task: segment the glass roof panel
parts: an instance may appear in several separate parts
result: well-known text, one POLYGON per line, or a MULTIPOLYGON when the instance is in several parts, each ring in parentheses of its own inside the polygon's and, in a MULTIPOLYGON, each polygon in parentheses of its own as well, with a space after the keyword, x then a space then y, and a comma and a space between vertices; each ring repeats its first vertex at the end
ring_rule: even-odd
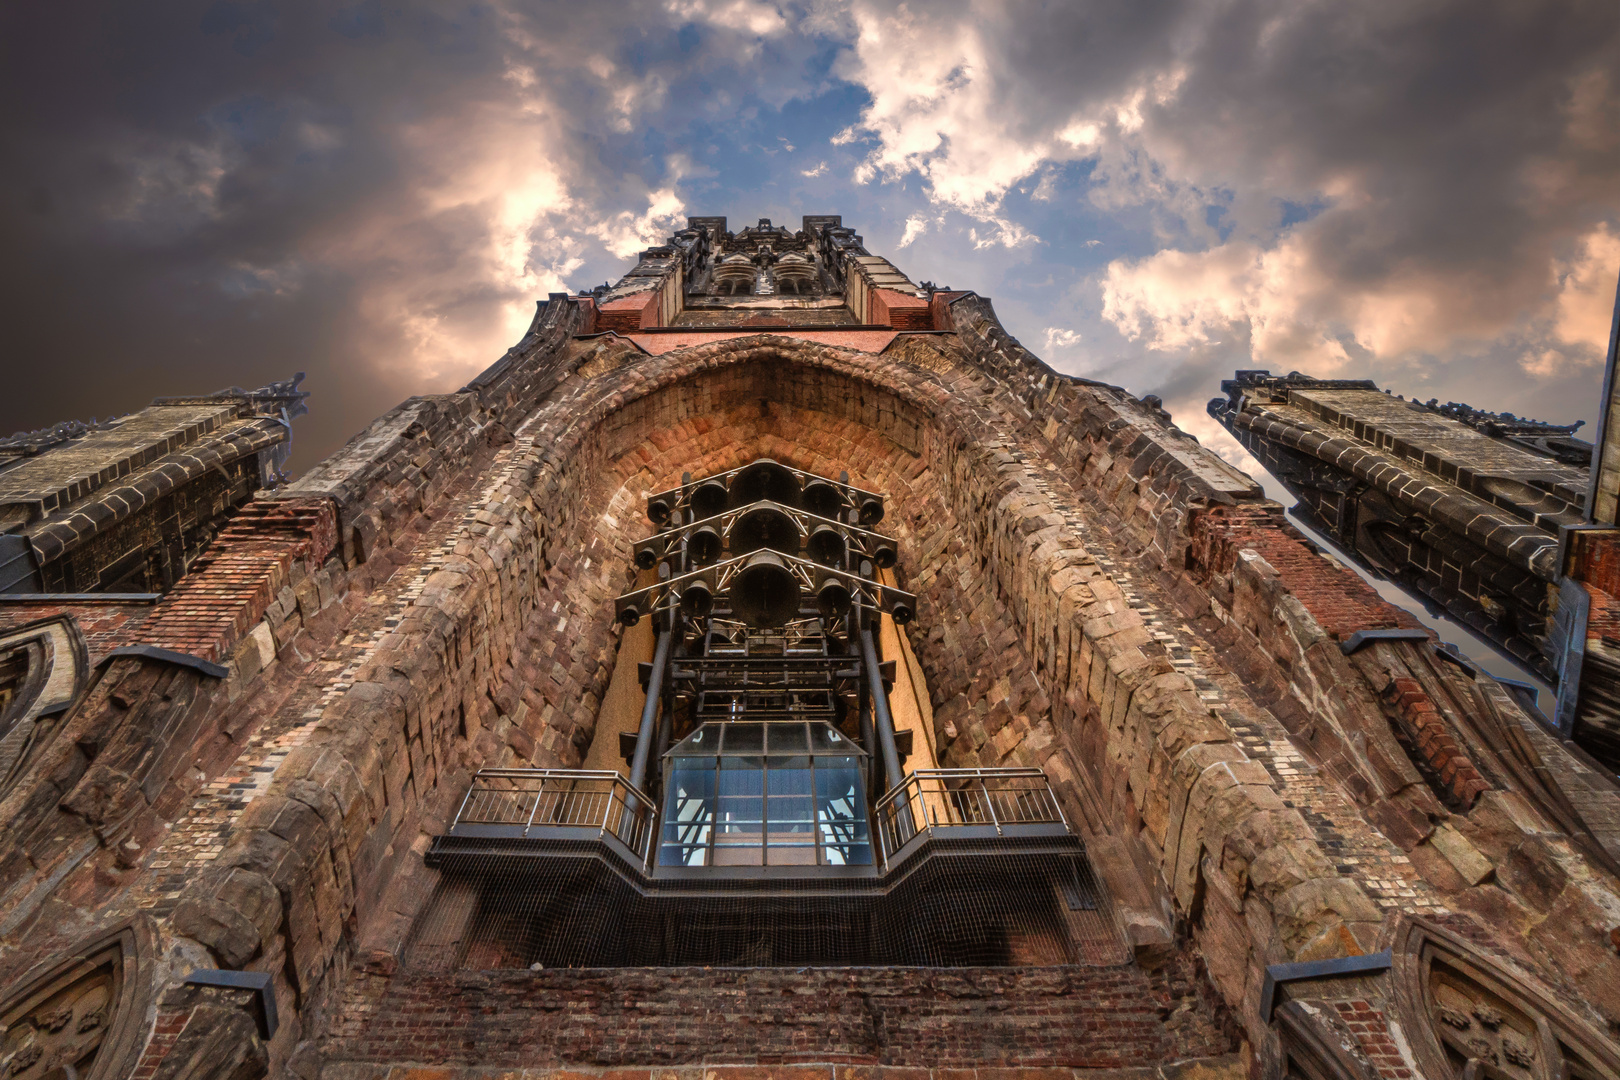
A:
POLYGON ((729 721, 711 721, 698 728, 666 753, 666 757, 704 757, 744 755, 757 756, 765 754, 768 736, 770 754, 785 754, 842 755, 867 755, 855 742, 827 723, 794 721, 766 724, 729 721))

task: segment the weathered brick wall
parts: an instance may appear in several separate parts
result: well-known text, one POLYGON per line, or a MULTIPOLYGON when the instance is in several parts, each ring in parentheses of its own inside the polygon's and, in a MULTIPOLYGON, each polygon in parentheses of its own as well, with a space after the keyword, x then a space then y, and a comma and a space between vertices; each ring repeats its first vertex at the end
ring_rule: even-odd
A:
MULTIPOLYGON (((661 369, 645 365, 634 370, 636 382, 658 381, 683 388, 683 393, 661 403, 644 391, 630 401, 618 383, 582 387, 576 393, 559 395, 554 410, 543 409, 532 430, 538 464, 534 479, 524 476, 515 489, 537 492, 555 520, 564 525, 576 516, 567 489, 578 484, 577 477, 593 475, 597 451, 580 452, 576 447, 589 444, 597 425, 608 419, 606 434, 597 437, 616 441, 622 457, 634 450, 639 456, 650 457, 653 452, 639 445, 643 440, 657 444, 660 437, 682 448, 680 464, 703 467, 735 463, 734 459, 722 462, 703 456, 703 425, 715 414, 714 403, 722 401, 793 398, 795 394, 812 394, 841 403, 840 408, 861 413, 865 424, 843 421, 853 431, 880 425, 899 437, 888 440, 903 449, 914 446, 920 453, 910 466, 920 476, 929 471, 929 449, 934 446, 942 458, 954 453, 965 463, 941 475, 962 474, 950 500, 946 501, 947 515, 938 515, 926 504, 914 510, 903 496, 896 499, 896 530, 906 545, 914 542, 899 525, 912 513, 932 521, 951 520, 955 534, 949 541, 965 564, 961 573, 941 575, 985 590, 985 599, 964 601, 957 594, 941 593, 940 612, 983 610, 977 633, 973 624, 958 628, 947 643, 943 633, 938 644, 922 644, 925 669, 939 678, 941 687, 936 691, 947 723, 954 709, 971 709, 983 701, 986 714, 1003 703, 1034 704, 1037 715, 1021 714, 1010 704, 1005 708, 1014 736, 1037 730, 1044 720, 1050 732, 1053 722, 1039 715, 1047 696, 1025 678, 1031 666, 1018 646, 1020 637, 1047 646, 1048 635, 1033 630, 1020 634, 994 636, 981 632, 992 625, 999 629, 1020 624, 1019 611, 1039 610, 1049 625, 1074 626, 1079 632, 1060 642, 1064 648, 1064 670, 1086 696, 1088 707, 1100 716, 1105 702, 1118 743, 1128 739, 1151 738, 1132 717, 1132 712, 1167 709, 1205 727, 1192 730, 1213 733, 1207 711, 1199 704, 1191 686, 1164 661, 1162 669, 1141 650, 1139 624, 1133 636, 1130 614, 1117 602, 1093 615, 1081 609, 1092 604, 1108 605, 1106 576, 1100 569, 1082 570, 1088 558, 1077 543, 1070 559, 1082 579, 1095 581, 1101 600, 1069 576, 1060 581, 1076 614, 1062 618, 1057 610, 1060 593, 1054 595, 1052 560, 1064 547, 1041 530, 1057 527, 1040 521, 1044 512, 1039 506, 1046 498, 1030 479, 1019 480, 1017 461, 985 434, 985 423, 995 424, 993 416, 975 416, 958 430, 974 429, 979 437, 970 443, 950 431, 940 432, 939 416, 958 405, 972 388, 969 376, 958 376, 963 386, 948 388, 941 379, 924 386, 934 412, 933 423, 925 428, 918 424, 919 410, 894 408, 893 396, 872 388, 860 393, 834 393, 827 377, 796 379, 793 374, 812 358, 836 373, 842 367, 845 379, 859 375, 862 382, 873 377, 869 368, 855 369, 835 350, 819 350, 820 355, 800 356, 796 365, 784 366, 779 361, 780 346, 745 341, 672 355, 661 369), (728 387, 724 381, 692 385, 692 375, 708 368, 731 367, 754 356, 777 358, 767 378, 741 386, 728 387), (1158 677, 1158 684, 1142 695, 1129 692, 1135 679, 1158 677), (960 672, 971 672, 979 687, 961 687, 954 680, 960 672), (698 428, 697 437, 677 426, 682 413, 698 428), (1032 556, 1046 563, 1039 571, 1019 564, 1032 556), (1031 594, 1030 582, 1041 584, 1041 592, 1031 594), (978 468, 964 464, 977 455, 978 468), (1086 623, 1101 619, 1087 634, 1086 623), (972 491, 966 482, 970 476, 978 488, 972 491), (1024 689, 1015 697, 1012 687, 1022 685, 1024 689), (1001 513, 1016 503, 1016 513, 1001 513), (983 522, 983 532, 974 532, 977 523, 983 522), (549 480, 547 473, 563 479, 549 480)), ((844 439, 828 447, 827 458, 845 462, 853 473, 891 491, 904 491, 906 486, 892 483, 873 462, 898 460, 892 448, 871 443, 869 434, 860 439, 844 439)), ((1302 943, 1344 922, 1344 913, 1333 914, 1331 894, 1326 917, 1314 910, 1307 917, 1294 919, 1299 929, 1288 931, 1302 943)), ((597 586, 579 585, 583 597, 577 608, 585 620, 606 620, 604 600, 619 583, 603 582, 597 586)), ((993 749, 997 760, 1019 760, 1018 755, 1037 755, 1048 749, 1037 733, 1034 739, 1004 737, 1004 745, 993 749)), ((1099 771, 1096 762, 1081 766, 1072 760, 1056 767, 1060 778, 1072 785, 1082 770, 1099 771)), ((896 367, 877 373, 892 385, 917 381, 917 372, 896 367)), ((944 569, 937 558, 919 552, 919 557, 902 560, 919 568, 919 578, 931 568, 937 572, 944 569)), ((791 431, 790 411, 772 412, 767 416, 772 432, 791 431)), ((1155 753, 1151 740, 1132 752, 1121 746, 1114 759, 1131 752, 1141 755, 1144 775, 1155 753)), ((1169 827, 1171 815, 1181 812, 1167 796, 1161 796, 1165 810, 1162 827, 1169 827)), ((1264 789, 1270 785, 1258 771, 1238 785, 1264 789)), ((757 452, 772 453, 782 444, 766 440, 753 442, 757 452)), ((565 545, 566 550, 588 551, 593 546, 580 538, 565 545)), ((1185 872, 1197 877, 1199 863, 1193 858, 1185 872)), ((1295 900, 1296 904, 1320 900, 1309 892, 1295 900)), ((994 742, 992 738, 973 747, 976 754, 994 742)), ((383 699, 379 689, 367 689, 373 700, 383 699)), ((1230 769, 1220 775, 1237 779, 1240 770, 1230 769)), ((1225 830, 1226 821, 1211 822, 1209 828, 1225 830)), ((795 464, 817 467, 815 460, 795 460, 795 464)), ((947 728, 945 742, 955 744, 947 728)), ((560 623, 564 613, 554 608, 560 623)), ((927 625, 927 608, 920 625, 927 625)), ((1145 774, 1141 790, 1148 791, 1145 774)), ((1198 742, 1211 742, 1207 734, 1198 742)), ((929 593, 926 583, 918 586, 929 593)))
POLYGON ((1170 1060, 1218 1056, 1235 1048, 1208 990, 1184 961, 1148 974, 1133 967, 961 969, 604 969, 472 972, 406 980, 356 979, 351 985, 325 1045, 330 1061, 532 1068, 572 1063, 602 1066, 748 1063, 771 1064, 811 1061, 921 1066, 1142 1067, 1170 1060))
POLYGON ((237 648, 251 635, 284 589, 291 587, 294 564, 318 569, 333 550, 336 536, 334 509, 327 500, 281 500, 265 505, 250 505, 224 530, 194 570, 163 598, 134 640, 213 661, 223 661, 240 652, 238 678, 249 679, 275 657, 275 642, 260 638, 249 652, 237 648))
MULTIPOLYGON (((744 340, 682 352, 564 385, 517 436, 511 465, 486 490, 469 532, 347 696, 328 710, 304 754, 354 759, 359 779, 345 813, 370 805, 358 827, 400 849, 436 774, 413 767, 415 730, 433 731, 431 761, 508 723, 508 737, 473 756, 517 754, 533 738, 532 761, 577 762, 611 661, 606 600, 621 587, 640 491, 668 483, 683 467, 707 472, 764 452, 822 472, 834 463, 895 496, 893 525, 924 601, 917 650, 930 679, 946 759, 1044 763, 1098 828, 1141 840, 1184 911, 1211 885, 1206 867, 1219 867, 1239 911, 1267 912, 1272 938, 1248 930, 1208 940, 1223 953, 1223 990, 1232 1001, 1253 1000, 1263 963, 1322 950, 1370 949, 1382 915, 1353 879, 1336 872, 1317 828, 1277 798, 1275 778, 1257 765, 1155 642, 1058 503, 1084 507, 1063 474, 1085 476, 1143 563, 1175 570, 1186 564, 1192 510, 1251 492, 1245 480, 1210 464, 1120 394, 1087 401, 1070 385, 1049 381, 1046 408, 1069 403, 1080 414, 1071 427, 1046 421, 1039 439, 1073 454, 1057 473, 1025 461, 1035 420, 970 366, 939 372, 817 348, 744 340), (504 669, 510 663, 511 711, 464 696, 504 669), (739 427, 725 405, 764 400, 754 423, 739 427), (541 593, 529 607, 546 620, 524 622, 525 589, 541 593)), ((290 924, 295 970, 313 987, 335 946, 320 933, 319 899, 290 924)), ((302 848, 322 830, 281 825, 274 788, 241 825, 270 822, 284 842, 302 848)), ((363 856, 379 839, 357 845, 356 894, 363 897, 387 875, 363 856)), ((277 777, 299 778, 297 754, 277 777)))
POLYGON ((1578 807, 1561 810, 1541 779, 1573 768, 1513 705, 1414 642, 1383 643, 1346 658, 1337 637, 1400 619, 1284 530, 1256 486, 1122 391, 1053 375, 1004 334, 985 301, 968 295, 941 307, 960 336, 900 336, 881 356, 762 334, 646 357, 629 345, 568 341, 586 306, 554 299, 522 346, 461 394, 408 401, 283 496, 333 505, 333 557, 314 568, 295 558, 283 584, 238 595, 223 562, 196 579, 231 594, 216 646, 236 673, 224 687, 121 660, 74 715, 75 732, 147 730, 134 720, 156 714, 172 735, 127 751, 157 786, 144 812, 107 816, 105 800, 69 798, 98 746, 66 738, 13 808, 38 824, 0 866, 0 917, 23 929, 47 900, 90 913, 145 908, 164 921, 175 949, 274 974, 285 1025, 269 1048, 272 1066, 314 1077, 323 1033, 365 994, 415 994, 396 956, 433 878, 420 856, 480 765, 578 763, 617 651, 609 601, 625 584, 646 490, 763 455, 889 492, 905 585, 921 598, 910 639, 926 676, 946 762, 1039 764, 1063 794, 1147 959, 1176 957, 1189 941, 1256 1047, 1274 1038, 1257 1008, 1266 964, 1374 950, 1394 913, 1467 909, 1596 1016, 1620 1017, 1616 961, 1598 936, 1616 887, 1600 866, 1604 835, 1592 825, 1615 800, 1592 778, 1578 807), (1412 679, 1490 788, 1464 813, 1450 812, 1399 737, 1397 678, 1412 679), (66 847, 52 839, 64 812, 78 818, 66 847), (1507 761, 1498 748, 1520 737, 1532 750, 1507 761), (1245 506, 1239 531, 1211 525, 1245 506), (163 756, 202 743, 195 763, 163 756))

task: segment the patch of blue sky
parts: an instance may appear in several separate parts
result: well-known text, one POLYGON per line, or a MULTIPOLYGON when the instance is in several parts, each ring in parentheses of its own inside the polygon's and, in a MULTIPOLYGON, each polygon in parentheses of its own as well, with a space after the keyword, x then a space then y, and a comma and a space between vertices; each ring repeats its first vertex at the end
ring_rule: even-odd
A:
POLYGON ((1281 215, 1278 228, 1284 229, 1311 220, 1328 208, 1330 204, 1328 200, 1320 198, 1307 203, 1300 203, 1285 199, 1278 199, 1281 209, 1281 215))

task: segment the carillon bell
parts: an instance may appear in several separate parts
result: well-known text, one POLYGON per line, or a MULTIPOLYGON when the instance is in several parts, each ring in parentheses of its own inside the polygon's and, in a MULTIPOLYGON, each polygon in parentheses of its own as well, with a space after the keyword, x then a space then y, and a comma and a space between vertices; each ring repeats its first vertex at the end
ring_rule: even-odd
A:
POLYGON ((784 552, 797 552, 799 545, 799 532, 792 519, 780 509, 766 505, 746 512, 736 519, 731 532, 731 555, 736 556, 767 548, 784 552))
POLYGON ((759 628, 782 626, 798 615, 801 595, 798 581, 781 556, 769 550, 762 550, 753 554, 736 574, 728 591, 733 614, 747 625, 759 628))
POLYGON ((692 562, 698 565, 706 565, 713 562, 721 556, 723 544, 720 534, 711 527, 705 526, 694 530, 687 538, 687 555, 692 562))
POLYGON ((699 485, 691 494, 690 503, 694 520, 700 521, 720 514, 727 508, 728 492, 724 483, 716 480, 709 480, 699 485))
POLYGON ((820 526, 811 533, 806 545, 806 552, 809 558, 818 563, 828 566, 842 566, 846 560, 848 549, 848 544, 843 533, 839 530, 828 526, 820 526))
POLYGON ((776 462, 762 459, 743 468, 731 479, 730 506, 734 508, 761 501, 771 501, 798 508, 801 500, 800 484, 792 471, 776 462))

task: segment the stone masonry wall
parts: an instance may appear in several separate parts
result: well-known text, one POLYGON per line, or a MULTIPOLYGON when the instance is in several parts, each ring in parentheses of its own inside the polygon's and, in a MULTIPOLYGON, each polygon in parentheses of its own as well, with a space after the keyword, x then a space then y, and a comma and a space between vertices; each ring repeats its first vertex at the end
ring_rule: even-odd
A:
MULTIPOLYGON (((889 491, 905 586, 921 598, 910 640, 929 684, 941 754, 948 764, 1039 764, 1054 782, 1114 893, 1147 971, 1199 954, 1262 1061, 1281 1052, 1258 1002, 1267 964, 1374 951, 1397 917, 1466 917, 1601 1025, 1620 1019, 1620 960, 1602 939, 1620 891, 1605 862, 1618 800, 1487 680, 1473 680, 1422 642, 1387 642, 1346 657, 1338 643, 1353 630, 1403 623, 1285 529, 1256 486, 1122 390, 1055 376, 1002 331, 986 301, 968 294, 940 306, 956 335, 900 335, 881 356, 762 334, 647 357, 629 343, 571 342, 588 306, 554 297, 515 350, 462 393, 407 402, 275 500, 332 507, 331 557, 313 567, 297 556, 279 586, 236 592, 223 561, 197 575, 191 596, 222 588, 213 633, 185 640, 229 663, 229 680, 137 659, 115 659, 0 813, 27 825, 0 860, 0 968, 27 966, 99 919, 148 912, 177 956, 270 973, 284 1024, 267 1049, 270 1070, 311 1079, 373 1037, 355 1008, 423 985, 397 969, 398 950, 433 877, 420 858, 479 766, 578 763, 617 649, 607 601, 624 585, 645 491, 679 476, 766 455, 889 491), (1402 744, 1416 715, 1444 730, 1489 786, 1468 805, 1446 802, 1444 766, 1402 744), (110 781, 82 788, 94 765, 110 781)), ((496 1009, 538 1009, 551 982, 499 978, 466 990, 496 1009)), ((980 1063, 1011 1059, 978 1034, 949 1050, 980 1063)), ((593 996, 587 1014, 621 1008, 616 998, 593 996)), ((418 1028, 429 1043, 452 1017, 418 1028)), ((1056 968, 1051 978, 1104 977, 1056 968)))
MULTIPOLYGON (((564 397, 559 404, 559 414, 569 417, 569 428, 576 432, 584 426, 586 430, 593 421, 593 411, 599 411, 598 415, 605 416, 612 415, 620 425, 630 423, 624 408, 625 404, 624 400, 616 400, 616 393, 608 392, 600 392, 602 397, 596 398, 596 402, 584 403, 564 397)), ((721 347, 706 351, 693 350, 689 353, 673 356, 664 373, 665 379, 675 379, 680 376, 680 370, 668 371, 678 364, 683 364, 688 371, 699 364, 709 364, 714 362, 711 356, 722 361, 731 361, 731 357, 744 350, 760 350, 760 346, 745 342, 743 343, 727 343, 726 347, 721 347)), ((1106 656, 1094 663, 1088 658, 1081 667, 1087 674, 1087 687, 1092 688, 1093 682, 1095 685, 1091 693, 1097 693, 1098 698, 1105 699, 1112 693, 1115 698, 1125 698, 1119 691, 1111 691, 1110 683, 1118 679, 1118 675, 1113 674, 1106 666, 1106 656)), ((1025 523, 1039 516, 1028 513, 1022 513, 1016 517, 1016 523, 998 523, 997 531, 1010 539, 1015 538, 1009 545, 1018 551, 1029 551, 1029 535, 1041 530, 1037 528, 1033 529, 1020 528, 1025 523)), ((560 457, 571 450, 570 444, 573 438, 568 436, 560 437, 547 429, 536 424, 536 436, 545 436, 538 440, 539 444, 536 448, 536 455, 543 455, 560 457)), ((981 433, 977 440, 963 451, 970 454, 975 453, 980 453, 987 464, 994 460, 997 448, 987 444, 981 433)), ((996 585, 1014 585, 1007 592, 1015 597, 1024 592, 1021 581, 1015 581, 1008 583, 1001 567, 997 567, 991 573, 987 573, 987 580, 995 581, 996 585)), ((936 407, 936 415, 948 407, 949 393, 944 391, 943 387, 933 390, 940 398, 940 402, 936 407)), ((1311 922, 1320 916, 1311 916, 1311 920, 1299 920, 1302 924, 1302 929, 1311 929, 1311 933, 1319 933, 1324 930, 1326 926, 1314 926, 1311 922)), ((882 398, 874 398, 868 402, 862 403, 880 415, 883 411, 878 403, 882 398)), ((1079 648, 1091 651, 1093 638, 1086 638, 1083 634, 1079 648)), ((549 497, 545 504, 554 507, 562 507, 566 503, 556 497, 549 497)), ((1000 678, 1001 672, 995 672, 996 677, 985 679, 987 693, 1000 678)), ((1197 700, 1191 693, 1191 684, 1187 689, 1187 696, 1192 699, 1182 709, 1192 709, 1197 700)), ((1131 711, 1131 704, 1121 699, 1119 706, 1126 715, 1131 711)), ((838 363, 839 356, 829 350, 830 354, 824 363, 838 363)), ((537 481, 529 486, 540 491, 546 491, 546 485, 537 481)), ((773 384, 782 384, 781 373, 778 369, 774 374, 773 384)), ((649 369, 644 366, 637 368, 637 376, 645 377, 649 369)), ((1170 678, 1168 685, 1173 685, 1175 678, 1171 670, 1166 670, 1162 673, 1170 678)), ((1009 466, 1016 468, 1013 461, 1004 461, 1003 466, 1000 471, 1009 471, 1009 466)), ((986 656, 1001 656, 996 649, 985 649, 986 656)), ((973 664, 959 665, 956 670, 975 670, 973 664)), ((989 476, 995 476, 996 470, 991 466, 982 471, 989 476)), ((958 517, 963 518, 973 511, 969 504, 958 517)), ((1141 707, 1147 695, 1137 696, 1137 708, 1141 707)), ((991 481, 985 487, 987 494, 995 488, 995 483, 991 481)), ((774 356, 782 348, 774 344, 770 349, 774 356)), ((1031 545, 1037 547, 1049 538, 1040 538, 1031 545)), ((704 411, 692 405, 692 410, 695 415, 700 415, 704 411)), ((1338 913, 1329 917, 1343 922, 1343 915, 1338 913)), ((1174 701, 1172 697, 1166 704, 1170 704, 1171 711, 1175 711, 1174 701)), ((1096 578, 1103 578, 1103 573, 1098 570, 1092 575, 1096 578)), ((899 429, 902 433, 906 432, 906 424, 902 423, 899 429)), ((898 376, 906 376, 906 371, 893 372, 898 376)), ((1025 575, 1024 580, 1029 580, 1030 576, 1035 576, 1035 580, 1041 580, 1036 575, 1025 575)), ((929 669, 934 666, 925 660, 925 669, 929 669)), ((858 457, 852 464, 859 468, 860 462, 858 457)), ((907 421, 903 416, 897 416, 898 421, 907 421)), ((922 648, 920 654, 927 654, 927 648, 922 648)), ((957 399, 962 397, 961 392, 957 391, 957 399)), ((1098 589, 1102 585, 1102 581, 1098 581, 1098 589)), ((1166 669, 1170 669, 1170 664, 1165 664, 1166 669)), ((1138 656, 1145 656, 1137 650, 1138 656)), ((1254 783, 1260 785, 1259 778, 1254 783)), ((666 423, 661 429, 667 429, 666 423)), ((942 444, 949 440, 940 440, 942 444)), ((1053 544, 1055 551, 1059 547, 1053 544)), ((1106 633, 1099 638, 1106 638, 1106 633)), ((983 647, 975 644, 975 648, 983 647)), ((986 558, 983 562, 990 563, 986 558)), ((1017 484, 1012 484, 1016 490, 1017 484)), ((1007 494, 1002 494, 1003 500, 1007 494)), ((982 432, 984 427, 977 430, 982 432)), ((1165 685, 1164 679, 1161 685, 1165 685)), ((1121 722, 1125 717, 1121 716, 1121 722)), ((907 435, 907 440, 911 440, 907 435)))

